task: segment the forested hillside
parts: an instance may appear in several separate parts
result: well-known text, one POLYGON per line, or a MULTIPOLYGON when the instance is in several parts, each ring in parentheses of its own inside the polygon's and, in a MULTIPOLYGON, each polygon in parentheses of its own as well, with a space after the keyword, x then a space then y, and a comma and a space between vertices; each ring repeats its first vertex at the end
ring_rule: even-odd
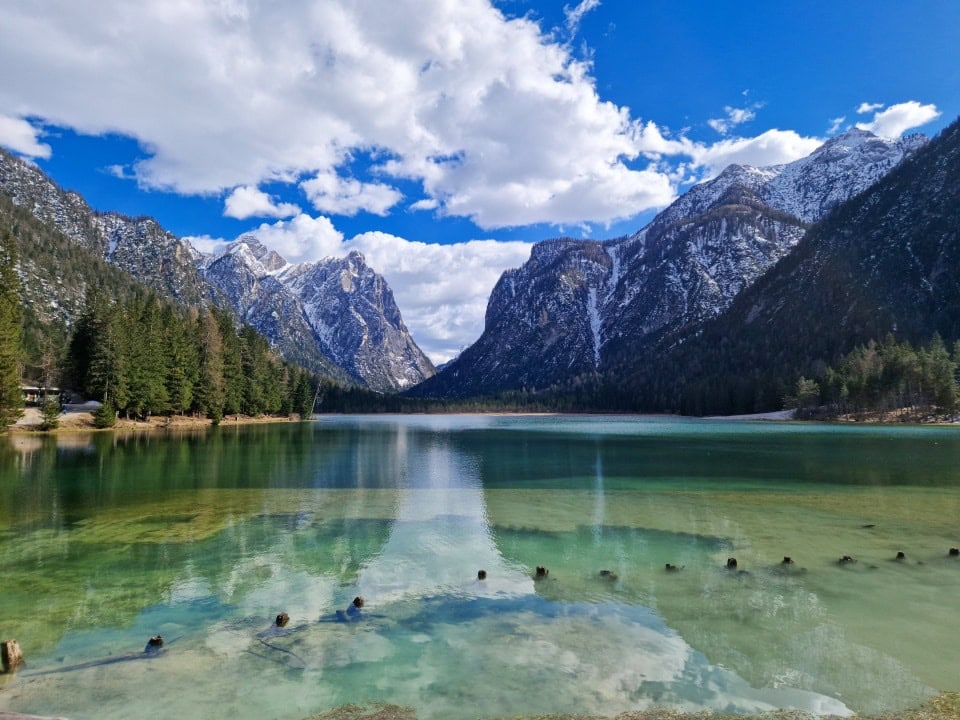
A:
POLYGON ((728 311, 717 319, 682 335, 663 338, 655 347, 605 375, 602 397, 615 406, 647 410, 676 410, 692 414, 732 413, 776 409, 801 375, 818 380, 856 346, 884 339, 888 335, 925 346, 937 333, 948 346, 960 337, 960 122, 956 122, 868 190, 839 207, 811 229, 796 248, 753 285, 738 296, 728 311))

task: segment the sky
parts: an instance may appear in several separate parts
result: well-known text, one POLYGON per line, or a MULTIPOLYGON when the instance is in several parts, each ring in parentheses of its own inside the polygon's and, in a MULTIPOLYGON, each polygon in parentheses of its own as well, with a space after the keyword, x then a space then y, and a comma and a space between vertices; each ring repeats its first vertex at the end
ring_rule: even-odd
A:
POLYGON ((890 137, 917 130, 932 135, 960 115, 959 3, 949 0, 749 1, 734 2, 601 0, 47 0, 0 3, 0 144, 35 163, 63 187, 80 192, 95 209, 150 216, 205 251, 217 251, 225 242, 251 232, 293 263, 360 250, 390 284, 413 337, 436 363, 447 360, 480 336, 488 294, 503 270, 523 264, 533 241, 562 236, 608 238, 635 232, 692 184, 710 178, 732 162, 767 166, 804 157, 831 136, 856 125, 890 137))

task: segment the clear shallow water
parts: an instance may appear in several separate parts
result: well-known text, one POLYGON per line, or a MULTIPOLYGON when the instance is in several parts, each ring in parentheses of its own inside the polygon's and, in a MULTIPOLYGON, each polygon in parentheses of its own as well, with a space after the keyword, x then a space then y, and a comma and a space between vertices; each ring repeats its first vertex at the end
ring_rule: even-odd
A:
POLYGON ((346 703, 382 700, 416 707, 420 718, 483 718, 552 712, 608 714, 660 704, 734 712, 790 707, 825 712, 894 710, 919 703, 935 691, 960 689, 959 561, 946 559, 947 548, 960 545, 960 432, 952 428, 869 428, 637 418, 428 416, 325 418, 312 425, 227 428, 200 435, 16 437, 0 449, 0 637, 19 639, 30 668, 11 679, 0 678, 0 708, 81 718, 173 717, 298 719, 346 703), (361 622, 331 622, 357 593, 368 599, 361 622), (170 642, 165 653, 149 660, 138 655, 148 637, 159 632, 170 642), (286 631, 270 631, 271 618, 282 610, 292 617, 286 631), (749 574, 731 574, 719 568, 733 554, 749 574), (536 564, 550 567, 546 582, 531 579, 536 564), (89 667, 88 662, 129 654, 135 657, 89 667), (835 564, 842 553, 859 559, 852 567, 835 564), (785 573, 778 563, 785 554, 797 562, 785 573), (681 573, 664 573, 665 562, 686 566, 681 573), (617 573, 615 582, 598 576, 600 568, 617 573), (902 549, 908 562, 891 560, 902 549))

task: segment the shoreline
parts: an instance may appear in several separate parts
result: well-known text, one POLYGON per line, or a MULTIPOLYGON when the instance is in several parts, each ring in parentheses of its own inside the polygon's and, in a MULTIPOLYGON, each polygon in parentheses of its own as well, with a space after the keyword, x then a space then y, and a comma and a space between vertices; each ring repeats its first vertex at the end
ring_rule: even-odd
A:
POLYGON ((875 416, 857 419, 846 417, 830 419, 797 419, 793 410, 786 410, 738 415, 690 416, 662 413, 598 412, 573 413, 561 412, 514 412, 505 410, 464 412, 372 413, 348 413, 334 412, 316 413, 308 419, 301 419, 298 415, 284 416, 260 416, 226 415, 216 426, 210 418, 189 415, 155 416, 146 421, 118 418, 115 426, 108 428, 98 428, 94 426, 93 412, 73 410, 61 414, 59 427, 51 430, 40 430, 41 419, 37 408, 26 408, 24 416, 16 423, 4 429, 9 436, 27 436, 62 435, 111 432, 121 434, 154 433, 175 430, 206 430, 216 427, 308 422, 327 417, 356 416, 384 417, 389 416, 407 417, 449 416, 456 415, 493 417, 611 417, 643 419, 648 418, 674 418, 680 420, 701 420, 737 423, 748 422, 849 426, 853 425, 868 426, 960 427, 960 421, 934 420, 926 422, 906 422, 894 419, 882 420, 875 416))
POLYGON ((130 420, 123 418, 118 418, 115 426, 108 428, 95 428, 93 412, 69 412, 61 415, 59 428, 41 431, 39 422, 31 422, 32 418, 24 417, 18 423, 8 427, 7 431, 10 436, 35 436, 98 433, 107 433, 111 432, 120 434, 151 433, 173 430, 206 430, 214 427, 303 422, 299 416, 256 416, 234 415, 225 416, 216 426, 210 418, 178 415, 170 416, 155 416, 146 421, 130 420))

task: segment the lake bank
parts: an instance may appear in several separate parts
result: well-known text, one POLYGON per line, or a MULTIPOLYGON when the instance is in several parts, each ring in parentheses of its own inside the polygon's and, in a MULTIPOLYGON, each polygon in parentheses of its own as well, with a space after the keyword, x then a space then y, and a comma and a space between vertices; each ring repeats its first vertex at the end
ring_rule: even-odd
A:
MULTIPOLYGON (((18 422, 7 429, 11 434, 48 435, 96 432, 116 432, 120 433, 153 432, 175 429, 203 429, 216 427, 210 418, 190 415, 155 416, 146 421, 118 418, 115 426, 110 428, 95 428, 93 412, 87 411, 69 411, 61 414, 59 427, 53 430, 40 430, 42 419, 38 408, 27 408, 18 422)), ((299 416, 262 416, 228 415, 219 422, 220 427, 263 424, 300 422, 299 416)))

